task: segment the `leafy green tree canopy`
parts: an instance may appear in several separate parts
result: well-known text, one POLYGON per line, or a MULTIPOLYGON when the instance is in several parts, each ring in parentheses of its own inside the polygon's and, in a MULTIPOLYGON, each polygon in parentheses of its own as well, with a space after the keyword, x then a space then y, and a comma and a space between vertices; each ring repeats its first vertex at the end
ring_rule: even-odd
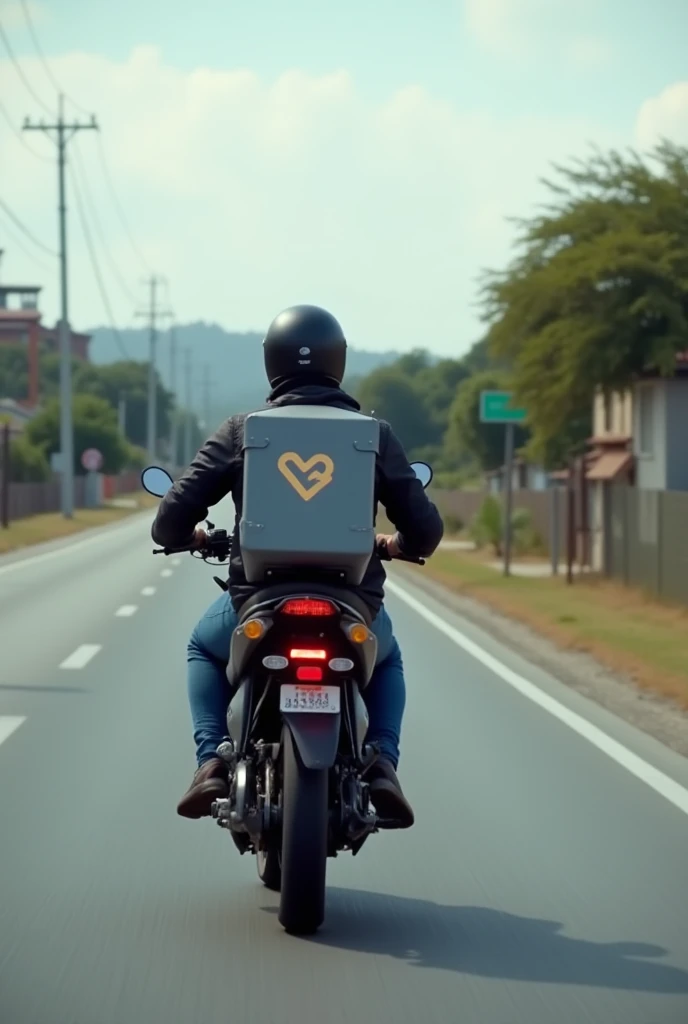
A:
MULTIPOLYGON (((104 457, 103 471, 107 473, 117 473, 126 465, 129 451, 125 440, 119 432, 115 410, 104 399, 85 394, 76 394, 73 401, 74 437, 74 467, 76 473, 84 473, 80 460, 84 450, 93 447, 101 451, 104 457)), ((40 447, 47 457, 60 450, 60 402, 52 398, 25 428, 25 436, 30 443, 40 447)))
POLYGON ((520 222, 519 253, 504 273, 488 273, 484 283, 484 310, 491 352, 512 365, 517 396, 528 408, 533 437, 532 451, 551 459, 565 436, 569 447, 581 442, 590 426, 590 412, 596 390, 623 390, 643 372, 673 373, 676 353, 685 348, 688 335, 688 149, 664 142, 646 160, 633 153, 594 154, 586 160, 555 168, 555 180, 546 183, 552 201, 535 217, 520 222))

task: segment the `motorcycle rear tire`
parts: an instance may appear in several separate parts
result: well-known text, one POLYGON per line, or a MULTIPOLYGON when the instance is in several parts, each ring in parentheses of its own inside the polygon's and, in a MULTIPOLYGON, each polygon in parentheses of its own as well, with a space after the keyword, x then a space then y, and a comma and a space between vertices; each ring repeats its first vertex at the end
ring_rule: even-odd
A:
POLYGON ((279 851, 276 847, 271 847, 266 850, 259 850, 256 856, 257 869, 259 878, 269 890, 277 892, 281 891, 281 876, 282 876, 279 851))
POLYGON ((328 825, 328 769, 307 769, 302 763, 289 728, 283 729, 283 806, 282 821, 281 892, 278 918, 287 933, 295 935, 308 935, 316 932, 324 920, 325 904, 328 825))

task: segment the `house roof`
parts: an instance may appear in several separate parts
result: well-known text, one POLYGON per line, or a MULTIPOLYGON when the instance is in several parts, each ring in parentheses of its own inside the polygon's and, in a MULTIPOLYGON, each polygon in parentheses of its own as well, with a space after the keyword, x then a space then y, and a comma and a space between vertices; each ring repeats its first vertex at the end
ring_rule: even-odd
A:
POLYGON ((608 451, 603 453, 586 472, 587 479, 593 481, 610 481, 615 479, 631 466, 633 459, 633 455, 628 452, 617 452, 608 451))
POLYGON ((5 322, 11 323, 37 321, 41 319, 41 313, 35 309, 15 310, 11 310, 0 307, 0 323, 5 322))
POLYGON ((619 447, 631 443, 633 437, 629 434, 618 434, 606 433, 592 436, 587 442, 589 445, 601 447, 619 447))

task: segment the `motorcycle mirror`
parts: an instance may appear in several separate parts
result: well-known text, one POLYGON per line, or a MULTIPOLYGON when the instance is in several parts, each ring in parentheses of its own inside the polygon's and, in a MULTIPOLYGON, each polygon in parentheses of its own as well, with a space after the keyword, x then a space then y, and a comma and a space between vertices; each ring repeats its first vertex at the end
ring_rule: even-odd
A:
POLYGON ((425 490, 428 487, 433 478, 433 470, 427 463, 421 462, 415 462, 410 465, 425 490))
POLYGON ((173 480, 169 473, 161 467, 155 466, 150 466, 143 470, 141 477, 141 482, 144 489, 153 496, 163 497, 173 484, 173 480))

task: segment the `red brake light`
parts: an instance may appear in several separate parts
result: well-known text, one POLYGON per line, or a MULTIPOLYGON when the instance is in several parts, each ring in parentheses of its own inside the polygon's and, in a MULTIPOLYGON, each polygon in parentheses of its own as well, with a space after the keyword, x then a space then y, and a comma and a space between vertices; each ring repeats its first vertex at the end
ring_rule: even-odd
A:
POLYGON ((320 682, 323 677, 323 670, 318 666, 299 666, 296 672, 296 676, 299 681, 308 682, 320 682))
POLYGON ((326 660, 327 656, 326 651, 321 649, 311 650, 313 649, 293 649, 288 653, 291 660, 326 660))
POLYGON ((330 602, 326 600, 300 599, 293 599, 286 602, 281 610, 283 614, 299 616, 309 616, 314 617, 329 616, 335 614, 336 610, 335 606, 330 602))

